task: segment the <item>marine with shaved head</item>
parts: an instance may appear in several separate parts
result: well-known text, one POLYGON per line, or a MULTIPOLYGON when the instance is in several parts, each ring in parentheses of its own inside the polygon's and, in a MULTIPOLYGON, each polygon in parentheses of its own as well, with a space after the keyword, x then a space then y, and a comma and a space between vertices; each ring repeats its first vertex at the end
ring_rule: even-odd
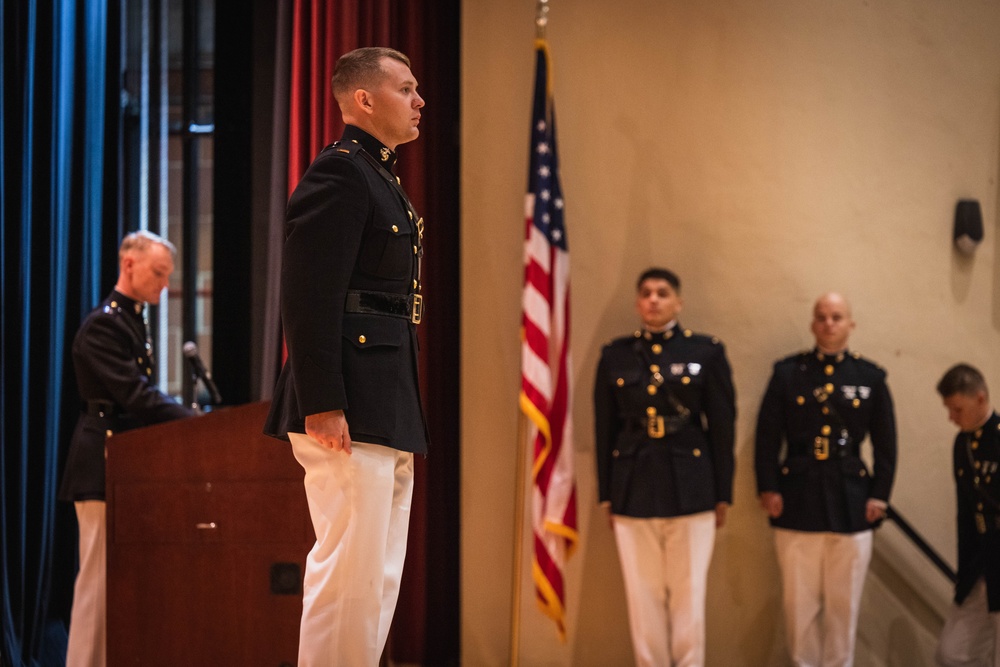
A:
POLYGON ((896 430, 892 402, 884 369, 848 349, 848 340, 855 327, 849 301, 837 292, 820 295, 814 304, 811 328, 816 347, 777 361, 758 414, 755 461, 759 499, 772 524, 781 574, 788 651, 795 666, 848 666, 853 664, 855 636, 862 589, 872 550, 872 529, 884 518, 894 477, 896 457, 896 430), (859 456, 866 437, 870 443, 872 470, 859 456))

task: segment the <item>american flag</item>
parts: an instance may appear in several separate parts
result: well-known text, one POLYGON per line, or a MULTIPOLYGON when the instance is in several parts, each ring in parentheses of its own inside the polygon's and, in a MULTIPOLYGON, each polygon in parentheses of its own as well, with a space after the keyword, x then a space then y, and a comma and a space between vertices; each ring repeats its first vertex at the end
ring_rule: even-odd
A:
POLYGON ((578 539, 576 516, 576 494, 573 464, 571 394, 569 258, 556 150, 555 118, 549 83, 549 55, 546 41, 536 42, 536 73, 531 140, 529 182, 526 198, 525 276, 523 292, 522 339, 522 385, 520 404, 529 424, 528 441, 533 443, 532 489, 532 519, 534 543, 533 577, 538 601, 544 613, 555 621, 561 638, 565 641, 565 563, 578 539))

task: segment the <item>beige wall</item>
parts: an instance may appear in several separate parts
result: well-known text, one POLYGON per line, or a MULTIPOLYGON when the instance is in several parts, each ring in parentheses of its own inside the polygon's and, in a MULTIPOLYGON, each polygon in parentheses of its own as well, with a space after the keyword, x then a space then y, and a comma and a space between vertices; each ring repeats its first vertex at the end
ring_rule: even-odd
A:
MULTIPOLYGON (((949 364, 962 359, 980 366, 1000 392, 1000 281, 997 207, 1000 124, 1000 4, 985 1, 887 0, 824 2, 817 0, 553 0, 548 34, 554 61, 559 146, 572 261, 574 402, 582 542, 569 567, 569 642, 559 646, 551 623, 536 610, 527 576, 522 584, 521 665, 627 665, 631 659, 620 576, 611 531, 594 506, 590 391, 600 344, 635 327, 632 281, 645 266, 661 263, 678 271, 685 283, 684 325, 723 338, 733 365, 739 404, 735 501, 729 525, 718 535, 709 591, 709 665, 777 665, 782 651, 776 568, 767 525, 755 503, 751 439, 758 405, 773 360, 809 345, 809 305, 819 292, 837 288, 851 297, 858 325, 851 347, 885 365, 897 405, 901 452, 894 502, 951 561, 955 549, 949 444, 953 433, 932 387, 949 364), (974 197, 982 202, 987 238, 971 260, 956 256, 949 243, 955 201, 974 197)), ((523 206, 533 69, 534 1, 467 0, 463 5, 462 106, 462 396, 462 625, 463 665, 508 665, 516 453, 523 206)))

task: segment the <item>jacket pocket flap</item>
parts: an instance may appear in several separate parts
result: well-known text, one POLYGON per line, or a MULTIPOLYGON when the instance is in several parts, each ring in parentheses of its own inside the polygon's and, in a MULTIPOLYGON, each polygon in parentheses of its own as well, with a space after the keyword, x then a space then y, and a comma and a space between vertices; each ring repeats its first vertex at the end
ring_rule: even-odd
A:
POLYGON ((409 333, 407 320, 388 316, 352 313, 344 315, 343 324, 343 337, 357 348, 362 349, 373 347, 399 347, 409 333))
POLYGON ((637 368, 633 369, 631 368, 626 370, 619 370, 613 378, 617 386, 623 387, 638 384, 646 380, 648 381, 649 374, 645 373, 645 379, 643 376, 643 371, 637 368))

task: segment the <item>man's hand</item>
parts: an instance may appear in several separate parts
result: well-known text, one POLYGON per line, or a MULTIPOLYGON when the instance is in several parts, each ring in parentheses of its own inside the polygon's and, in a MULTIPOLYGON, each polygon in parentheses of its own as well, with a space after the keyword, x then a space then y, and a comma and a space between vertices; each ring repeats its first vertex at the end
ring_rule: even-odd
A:
POLYGON ((868 498, 866 505, 866 519, 868 523, 873 524, 885 518, 886 517, 887 503, 883 501, 873 498, 868 498))
POLYGON ((612 511, 610 502, 606 502, 600 503, 604 510, 607 520, 609 528, 614 529, 614 515, 612 511))
POLYGON ((722 502, 718 502, 715 507, 715 522, 716 528, 721 528, 725 525, 728 507, 729 507, 728 503, 722 502))
POLYGON ((760 502, 761 506, 767 513, 770 518, 779 518, 783 512, 783 499, 781 493, 770 491, 760 493, 760 502))
POLYGON ((343 410, 336 410, 309 415, 305 419, 305 426, 306 434, 313 438, 322 445, 337 451, 343 451, 347 454, 351 455, 351 439, 346 419, 343 410))

